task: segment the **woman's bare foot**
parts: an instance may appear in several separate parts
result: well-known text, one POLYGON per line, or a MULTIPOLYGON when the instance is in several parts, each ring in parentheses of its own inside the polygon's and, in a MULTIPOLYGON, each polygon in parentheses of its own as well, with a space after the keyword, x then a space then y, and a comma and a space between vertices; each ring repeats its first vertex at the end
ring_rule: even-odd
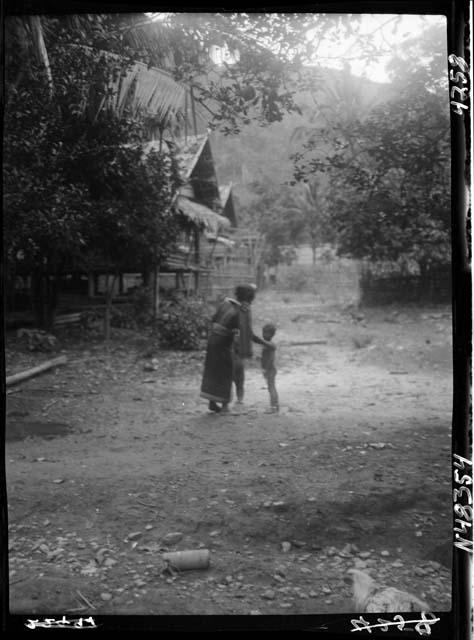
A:
POLYGON ((221 409, 216 403, 216 402, 211 400, 210 402, 209 400, 209 409, 210 411, 219 412, 221 411, 221 409))

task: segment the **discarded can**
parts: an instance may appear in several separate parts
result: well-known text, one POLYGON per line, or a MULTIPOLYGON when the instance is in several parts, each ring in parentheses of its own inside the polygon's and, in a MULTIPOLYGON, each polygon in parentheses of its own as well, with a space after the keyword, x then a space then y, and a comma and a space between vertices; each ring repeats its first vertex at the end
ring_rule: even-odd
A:
POLYGON ((209 567, 210 559, 210 552, 206 549, 199 549, 195 550, 191 550, 171 552, 166 552, 161 555, 169 568, 179 571, 199 569, 206 569, 209 567))

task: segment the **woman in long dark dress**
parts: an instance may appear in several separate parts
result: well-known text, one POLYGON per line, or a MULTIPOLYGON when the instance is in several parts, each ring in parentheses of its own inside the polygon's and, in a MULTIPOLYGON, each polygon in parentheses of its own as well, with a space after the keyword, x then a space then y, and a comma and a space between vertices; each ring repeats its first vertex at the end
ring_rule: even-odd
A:
POLYGON ((227 297, 221 304, 212 318, 212 325, 209 335, 200 396, 209 400, 209 410, 219 412, 226 412, 232 395, 233 368, 233 359, 232 352, 234 336, 238 331, 240 338, 240 353, 243 358, 252 356, 251 341, 265 344, 264 340, 253 334, 251 322, 250 305, 255 296, 255 288, 250 285, 239 285, 235 291, 236 299, 227 297), (217 403, 221 403, 220 407, 217 403))

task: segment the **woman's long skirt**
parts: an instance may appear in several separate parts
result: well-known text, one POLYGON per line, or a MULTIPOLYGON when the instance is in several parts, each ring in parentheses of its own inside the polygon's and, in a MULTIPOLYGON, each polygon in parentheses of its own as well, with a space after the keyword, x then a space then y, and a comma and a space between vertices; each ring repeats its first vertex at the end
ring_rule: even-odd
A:
POLYGON ((232 349, 233 336, 224 336, 211 333, 208 340, 207 350, 205 360, 203 378, 201 388, 201 397, 219 402, 227 403, 230 402, 232 393, 232 376, 233 372, 232 349))

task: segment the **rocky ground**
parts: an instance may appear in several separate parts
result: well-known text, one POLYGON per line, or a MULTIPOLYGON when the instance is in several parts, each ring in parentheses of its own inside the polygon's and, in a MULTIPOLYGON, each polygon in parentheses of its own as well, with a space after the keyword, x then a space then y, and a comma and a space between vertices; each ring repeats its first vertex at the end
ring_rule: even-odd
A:
MULTIPOLYGON (((449 307, 357 310, 324 307, 308 295, 263 294, 254 305, 254 330, 270 319, 277 322, 279 414, 267 414, 268 396, 256 359, 247 368, 245 404, 226 416, 210 414, 198 396, 204 352, 151 352, 147 337, 116 330, 109 350, 99 341, 75 336, 60 345, 69 363, 9 389, 7 397, 6 463, 9 521, 10 604, 12 613, 105 614, 292 614, 353 612, 351 588, 345 579, 349 568, 365 568, 379 583, 406 589, 427 600, 435 611, 450 610, 451 550, 451 319, 449 307), (209 549, 210 568, 170 574, 161 555, 165 550, 209 549)), ((7 335, 7 376, 52 356, 27 352, 21 340, 7 335)))

